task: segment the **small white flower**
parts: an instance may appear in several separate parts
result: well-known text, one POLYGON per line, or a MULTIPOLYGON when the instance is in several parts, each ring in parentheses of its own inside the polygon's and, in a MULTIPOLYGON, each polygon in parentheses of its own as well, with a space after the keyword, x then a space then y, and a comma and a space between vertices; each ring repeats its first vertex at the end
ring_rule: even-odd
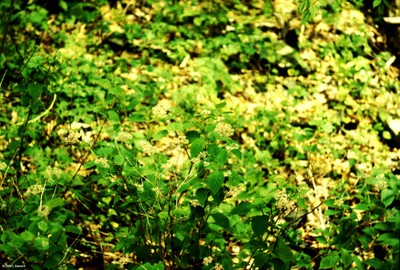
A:
POLYGON ((241 185, 242 186, 235 187, 231 189, 226 193, 226 197, 231 197, 235 198, 236 197, 242 192, 246 190, 246 187, 241 185))
POLYGON ((274 197, 277 201, 276 206, 278 210, 283 211, 289 209, 290 209, 294 206, 294 202, 288 198, 288 196, 285 189, 277 191, 277 192, 274 197))
POLYGON ((196 199, 192 200, 191 199, 190 204, 194 207, 201 206, 200 202, 196 199))
POLYGON ((217 263, 214 267, 213 269, 216 270, 224 270, 224 268, 221 264, 217 263))
POLYGON ((138 192, 142 193, 143 191, 144 193, 144 189, 143 184, 140 184, 136 183, 133 185, 137 188, 138 192))
POLYGON ((199 158, 203 159, 207 157, 207 152, 203 151, 201 152, 200 152, 198 156, 199 156, 199 158))
POLYGON ((388 186, 387 182, 382 180, 379 180, 376 185, 376 188, 380 191, 381 191, 387 188, 388 186))
POLYGON ((151 189, 158 195, 162 195, 161 196, 163 195, 161 189, 159 187, 155 187, 151 189))
POLYGON ((54 176, 57 178, 58 178, 62 177, 63 173, 64 172, 60 169, 55 167, 47 166, 46 168, 46 172, 48 177, 51 178, 54 176))
POLYGON ((64 143, 69 145, 74 144, 80 143, 79 142, 79 140, 80 134, 76 132, 70 132, 66 138, 64 139, 64 143))
POLYGON ((202 112, 201 110, 201 114, 200 112, 201 116, 206 117, 210 115, 211 113, 211 111, 209 110, 203 110, 202 112))
POLYGON ((0 170, 3 170, 7 168, 7 164, 4 162, 0 162, 0 170))
POLYGON ((207 266, 211 264, 213 260, 212 256, 208 256, 208 257, 203 258, 203 265, 207 266))
POLYGON ((220 123, 219 122, 214 130, 214 133, 222 137, 229 137, 233 135, 234 134, 234 130, 231 125, 223 122, 220 123))
POLYGON ((42 217, 46 217, 50 214, 51 210, 49 206, 45 205, 43 205, 39 207, 38 210, 38 215, 42 217))
POLYGON ((196 165, 200 163, 201 159, 198 157, 194 157, 196 158, 192 158, 191 161, 194 165, 196 165))
POLYGON ((231 145, 227 145, 226 148, 228 151, 236 150, 239 149, 239 145, 237 144, 229 144, 231 145))
POLYGON ((106 169, 110 168, 110 166, 108 160, 106 158, 100 157, 102 158, 98 158, 94 161, 95 163, 95 164, 99 165, 104 168, 106 169))
POLYGON ((29 187, 26 192, 25 195, 26 196, 32 195, 36 195, 41 194, 44 190, 44 186, 39 184, 35 184, 35 185, 29 187))
POLYGON ((166 101, 162 101, 154 107, 152 109, 152 113, 155 118, 159 118, 162 119, 167 117, 168 113, 171 109, 171 108, 170 104, 166 101))
POLYGON ((148 141, 143 140, 136 143, 136 146, 140 151, 149 155, 153 154, 157 151, 156 150, 148 141))
POLYGON ((223 173, 224 177, 228 177, 232 174, 231 171, 226 171, 223 173))
POLYGON ((133 137, 132 135, 126 132, 121 132, 116 136, 115 140, 117 141, 126 142, 132 139, 133 137))
POLYGON ((119 263, 123 265, 123 264, 127 264, 132 262, 132 259, 127 255, 124 256, 119 259, 119 263))
POLYGON ((185 145, 189 143, 189 142, 186 137, 187 136, 181 135, 179 136, 178 137, 178 144, 183 145, 185 145))

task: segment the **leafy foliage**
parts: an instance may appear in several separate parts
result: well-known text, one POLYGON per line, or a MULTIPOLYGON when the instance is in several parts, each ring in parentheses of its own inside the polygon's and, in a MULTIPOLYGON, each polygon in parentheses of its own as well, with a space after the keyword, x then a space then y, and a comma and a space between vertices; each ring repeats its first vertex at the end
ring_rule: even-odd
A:
MULTIPOLYGON (((398 135, 392 125, 399 116, 398 75, 390 54, 371 47, 372 28, 364 23, 364 15, 352 6, 333 2, 319 7, 314 2, 268 1, 57 1, 51 2, 14 0, 0 3, 0 12, 5 23, 0 24, 1 107, 0 116, 0 260, 6 266, 24 266, 34 269, 74 268, 139 269, 289 269, 296 266, 305 269, 395 269, 399 264, 399 225, 398 135)), ((374 1, 373 7, 381 7, 386 1, 374 1)))

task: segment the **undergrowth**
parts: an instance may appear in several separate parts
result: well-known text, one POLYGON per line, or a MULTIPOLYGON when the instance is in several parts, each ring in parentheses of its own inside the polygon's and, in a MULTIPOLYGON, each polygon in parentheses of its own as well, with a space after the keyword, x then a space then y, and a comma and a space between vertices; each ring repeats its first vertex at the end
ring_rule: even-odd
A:
POLYGON ((371 48, 370 26, 364 23, 362 14, 350 5, 324 5, 310 11, 306 0, 298 7, 295 3, 246 2, 240 1, 109 1, 57 2, 13 0, 1 3, 0 48, 1 83, 0 132, 0 257, 2 268, 55 269, 95 268, 100 269, 273 269, 396 269, 399 265, 399 232, 400 228, 398 164, 399 156, 397 136, 380 117, 384 114, 391 119, 400 118, 398 92, 397 69, 391 66, 391 54, 371 48), (294 14, 299 7, 309 24, 301 26, 301 17, 294 14))

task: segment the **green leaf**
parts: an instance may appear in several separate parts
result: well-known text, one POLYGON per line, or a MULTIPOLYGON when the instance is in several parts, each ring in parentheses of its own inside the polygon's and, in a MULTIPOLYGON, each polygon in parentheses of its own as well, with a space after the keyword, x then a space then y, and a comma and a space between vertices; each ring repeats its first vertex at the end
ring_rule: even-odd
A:
POLYGON ((222 165, 226 163, 228 159, 228 151, 227 153, 226 149, 222 149, 220 148, 218 153, 214 158, 214 159, 218 164, 222 165))
POLYGON ((370 236, 375 237, 378 233, 378 231, 374 228, 366 228, 362 230, 364 233, 370 236))
MULTIPOLYGON (((12 245, 18 248, 22 248, 25 244, 26 240, 25 242, 23 238, 21 238, 23 237, 14 233, 13 232, 10 236, 11 240, 11 245, 12 245)), ((31 234, 33 235, 32 232, 31 234)), ((29 239, 29 234, 28 237, 29 239)))
POLYGON ((221 213, 215 213, 211 215, 214 219, 216 224, 220 226, 226 230, 228 231, 230 227, 229 219, 224 215, 221 213))
POLYGON ((207 148, 207 152, 209 157, 214 160, 217 155, 221 152, 222 148, 218 147, 216 144, 212 143, 213 144, 209 144, 207 148))
POLYGON ((40 96, 42 92, 43 88, 43 86, 39 84, 35 83, 32 83, 28 85, 28 93, 31 97, 33 100, 37 100, 40 96))
POLYGON ((55 234, 60 232, 63 230, 63 226, 60 223, 56 222, 50 222, 50 230, 49 230, 51 234, 55 234))
POLYGON ((323 213, 327 216, 331 216, 341 213, 339 212, 341 211, 328 209, 323 213))
POLYGON ((223 184, 224 178, 223 173, 219 171, 213 171, 208 177, 206 182, 207 186, 215 196, 223 184))
POLYGON ((227 103, 226 102, 222 102, 216 105, 216 109, 221 109, 226 106, 227 103))
POLYGON ((101 200, 107 204, 109 204, 111 202, 112 198, 113 197, 103 197, 101 200))
POLYGON ((288 265, 285 265, 287 264, 278 258, 276 258, 272 260, 273 262, 273 269, 289 269, 288 265))
POLYGON ((49 239, 46 237, 40 237, 36 238, 34 243, 36 248, 37 248, 38 251, 47 251, 49 248, 49 239))
POLYGON ((48 226, 47 222, 43 221, 39 221, 38 224, 39 231, 40 229, 42 232, 46 232, 48 230, 48 226))
POLYGON ((188 131, 185 135, 187 139, 188 139, 191 144, 195 139, 200 138, 200 134, 196 131, 188 131))
POLYGON ((375 258, 370 258, 365 261, 365 265, 366 264, 376 269, 381 269, 382 267, 382 263, 379 259, 375 258))
POLYGON ((165 219, 165 220, 169 218, 170 216, 168 212, 166 211, 160 211, 162 212, 158 213, 158 217, 161 219, 165 219))
POLYGON ((380 5, 381 5, 382 0, 374 0, 373 3, 373 8, 375 8, 379 6, 380 5))
POLYGON ((262 268, 270 259, 270 255, 265 253, 259 253, 254 256, 254 265, 255 269, 259 269, 258 268, 262 269, 262 268))
POLYGON ((41 109, 43 105, 41 101, 34 101, 31 105, 32 112, 34 113, 38 113, 40 109, 41 109))
POLYGON ((61 262, 64 256, 65 255, 61 252, 54 252, 56 253, 52 253, 51 256, 48 257, 44 264, 44 268, 47 269, 57 269, 57 265, 61 262))
POLYGON ((358 203, 354 209, 357 210, 367 211, 370 210, 370 206, 366 204, 360 203, 359 205, 358 203))
POLYGON ((339 260, 339 255, 335 252, 331 252, 326 256, 322 258, 320 265, 320 269, 336 269, 337 264, 339 260))
POLYGON ((341 249, 341 260, 345 267, 347 268, 353 261, 352 257, 351 256, 350 252, 344 249, 341 249))
POLYGON ((108 147, 101 147, 101 148, 95 151, 97 155, 102 156, 108 156, 112 154, 114 150, 114 148, 108 147))
POLYGON ((208 189, 204 188, 200 188, 196 191, 196 195, 195 198, 199 201, 202 206, 204 206, 205 205, 208 198, 210 194, 210 191, 208 189))
POLYGON ((322 203, 329 207, 334 207, 336 206, 335 201, 335 199, 328 199, 326 200, 322 203))
POLYGON ((123 156, 119 154, 115 156, 113 160, 115 164, 120 165, 118 166, 123 166, 126 161, 124 156, 123 156))
POLYGON ((199 139, 195 139, 191 145, 190 148, 191 157, 195 157, 204 149, 206 144, 206 140, 203 138, 197 138, 199 139))
POLYGON ((390 189, 385 189, 381 191, 381 200, 383 204, 387 207, 390 205, 391 205, 395 198, 396 194, 396 192, 394 190, 390 189))
POLYGON ((241 202, 229 213, 232 215, 242 215, 246 214, 252 209, 253 205, 251 203, 247 202, 241 202))
POLYGON ((84 168, 89 169, 96 166, 96 163, 94 161, 91 161, 87 162, 84 166, 84 168))
POLYGON ((377 241, 383 242, 385 244, 391 246, 399 246, 399 240, 398 235, 397 235, 394 233, 385 233, 381 235, 377 238, 377 241))
POLYGON ((160 263, 153 265, 149 263, 146 263, 142 265, 137 268, 139 270, 164 270, 164 265, 161 261, 160 263))
POLYGON ((146 117, 143 114, 139 113, 132 113, 131 115, 130 113, 129 119, 133 122, 144 122, 146 121, 146 117))
POLYGON ((319 236, 316 238, 319 243, 326 244, 327 242, 326 238, 324 237, 326 236, 319 236))
POLYGON ((5 255, 12 256, 12 257, 16 256, 15 253, 17 252, 14 246, 12 246, 9 242, 8 244, 0 245, 0 251, 3 251, 5 255))
POLYGON ((352 258, 357 267, 356 269, 363 270, 365 269, 363 262, 357 257, 359 256, 353 255, 352 254, 352 258))
POLYGON ((154 139, 155 141, 160 139, 168 135, 168 131, 167 130, 163 130, 161 131, 156 135, 153 137, 153 141, 154 139))
POLYGON ((32 241, 35 237, 33 233, 32 235, 32 233, 28 231, 25 231, 21 233, 21 236, 24 241, 28 242, 32 241))
POLYGON ((287 264, 291 263, 294 259, 294 258, 293 254, 291 250, 284 242, 282 238, 278 238, 278 240, 276 248, 274 252, 275 255, 280 259, 287 264))
POLYGON ((107 113, 109 118, 113 121, 116 122, 120 122, 120 121, 118 113, 114 112, 116 111, 110 110, 107 113))
POLYGON ((266 232, 267 232, 269 224, 269 220, 268 216, 262 215, 264 216, 255 216, 252 218, 251 225, 254 233, 257 237, 261 236, 266 232))
POLYGON ((60 198, 54 198, 56 199, 52 199, 46 202, 46 205, 51 209, 53 209, 57 207, 65 205, 64 204, 64 200, 60 198))
POLYGON ((64 228, 66 232, 68 232, 79 235, 82 235, 82 233, 81 229, 75 226, 71 225, 66 225, 64 228))

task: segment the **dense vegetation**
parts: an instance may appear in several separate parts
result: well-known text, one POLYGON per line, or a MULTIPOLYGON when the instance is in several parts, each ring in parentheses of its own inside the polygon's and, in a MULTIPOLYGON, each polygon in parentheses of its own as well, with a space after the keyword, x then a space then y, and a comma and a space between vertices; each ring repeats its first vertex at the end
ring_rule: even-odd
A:
MULTIPOLYGON (((399 269, 400 201, 399 161, 400 157, 400 87, 394 55, 386 48, 385 38, 374 25, 374 19, 361 12, 361 2, 320 4, 302 0, 300 7, 295 1, 198 1, 194 0, 136 1, 71 1, 12 0, 0 2, 0 261, 3 268, 14 266, 37 269, 291 269, 399 269)), ((374 7, 383 7, 383 1, 374 1, 374 7)))

